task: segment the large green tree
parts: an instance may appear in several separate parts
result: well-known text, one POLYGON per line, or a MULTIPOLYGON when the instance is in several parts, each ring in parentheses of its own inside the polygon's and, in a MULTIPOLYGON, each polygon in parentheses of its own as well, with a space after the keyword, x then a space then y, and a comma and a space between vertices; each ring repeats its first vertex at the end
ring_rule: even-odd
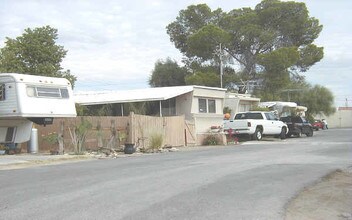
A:
POLYGON ((187 73, 187 72, 186 68, 179 66, 177 62, 168 58, 164 61, 162 60, 158 60, 155 64, 155 66, 149 79, 149 85, 153 87, 174 86, 185 85, 185 77, 187 73))
POLYGON ((0 72, 4 73, 7 72, 11 72, 35 75, 39 75, 55 77, 62 77, 66 78, 74 85, 76 78, 75 76, 71 74, 70 70, 63 70, 61 63, 67 53, 63 46, 57 45, 56 41, 58 38, 58 30, 49 26, 39 27, 40 28, 31 29, 29 28, 25 29, 23 34, 14 39, 6 38, 5 44, 4 48, 0 48, 0 72))
MULTIPOLYGON (((247 8, 235 9, 229 12, 223 12, 220 8, 213 11, 205 4, 193 5, 184 10, 181 10, 176 20, 167 26, 167 32, 175 46, 189 60, 206 63, 212 62, 219 64, 219 56, 216 52, 217 47, 221 44, 222 48, 231 59, 231 60, 225 60, 225 65, 231 64, 231 61, 237 66, 241 67, 239 71, 243 80, 254 79, 258 79, 257 73, 270 72, 271 75, 260 74, 260 78, 270 78, 274 75, 277 78, 283 75, 286 79, 288 73, 290 76, 292 70, 299 72, 306 71, 323 57, 323 48, 313 44, 314 40, 318 37, 323 27, 316 18, 310 17, 307 9, 304 3, 293 2, 282 2, 278 0, 264 0, 253 9, 247 8), (285 65, 283 69, 281 62, 268 63, 267 61, 278 54, 276 51, 283 48, 290 48, 290 51, 280 51, 280 53, 287 52, 293 53, 286 56, 290 57, 295 56, 296 60, 290 60, 289 66, 285 65), (266 60, 266 62, 260 62, 260 60, 266 60), (280 66, 274 67, 275 63, 280 66), (273 68, 277 72, 272 72, 273 68)), ((268 79, 262 82, 268 82, 268 79)))
POLYGON ((334 103, 334 97, 331 91, 325 87, 318 85, 314 85, 316 86, 310 86, 308 89, 304 90, 296 100, 298 103, 308 108, 307 112, 308 116, 313 116, 318 114, 323 113, 326 115, 329 115, 335 112, 334 103))

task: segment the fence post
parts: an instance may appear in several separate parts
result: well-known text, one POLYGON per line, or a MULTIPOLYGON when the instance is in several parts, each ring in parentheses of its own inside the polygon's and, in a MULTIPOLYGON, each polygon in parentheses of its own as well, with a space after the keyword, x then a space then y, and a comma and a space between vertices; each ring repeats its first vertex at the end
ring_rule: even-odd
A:
POLYGON ((135 119, 134 112, 130 112, 129 117, 129 121, 127 129, 126 129, 128 133, 127 143, 134 143, 135 137, 134 138, 135 134, 134 128, 135 124, 135 119))
POLYGON ((100 117, 97 121, 97 127, 96 125, 97 133, 97 140, 98 148, 100 148, 104 147, 103 144, 103 138, 102 127, 100 117))

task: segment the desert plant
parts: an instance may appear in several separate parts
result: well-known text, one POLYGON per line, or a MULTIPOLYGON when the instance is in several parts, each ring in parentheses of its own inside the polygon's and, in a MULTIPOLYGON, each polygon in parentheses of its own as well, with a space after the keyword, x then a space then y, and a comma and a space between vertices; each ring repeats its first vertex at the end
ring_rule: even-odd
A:
POLYGON ((121 130, 122 131, 118 131, 118 136, 119 144, 122 145, 122 144, 127 138, 127 133, 126 132, 121 130))
POLYGON ((97 140, 98 144, 98 148, 102 148, 104 144, 103 141, 103 132, 101 124, 101 123, 100 119, 97 123, 96 130, 97 140))
POLYGON ((3 151, 8 150, 8 147, 4 144, 0 144, 0 150, 5 150, 3 151))
POLYGON ((227 106, 223 108, 223 114, 229 113, 230 115, 232 111, 233 110, 229 107, 227 106))
POLYGON ((149 140, 149 148, 153 150, 157 150, 160 149, 163 143, 163 135, 159 133, 154 133, 150 135, 149 140))
POLYGON ((219 145, 220 142, 217 136, 218 135, 212 134, 208 134, 210 135, 207 135, 203 141, 203 145, 219 145))
POLYGON ((77 154, 81 154, 83 153, 83 149, 86 137, 89 131, 92 127, 92 124, 87 120, 85 120, 82 116, 81 121, 81 123, 73 126, 73 131, 69 126, 69 130, 71 138, 71 139, 74 149, 74 153, 77 154))
POLYGON ((48 135, 42 135, 43 140, 50 144, 51 145, 58 144, 58 134, 55 132, 51 133, 46 134, 48 135))

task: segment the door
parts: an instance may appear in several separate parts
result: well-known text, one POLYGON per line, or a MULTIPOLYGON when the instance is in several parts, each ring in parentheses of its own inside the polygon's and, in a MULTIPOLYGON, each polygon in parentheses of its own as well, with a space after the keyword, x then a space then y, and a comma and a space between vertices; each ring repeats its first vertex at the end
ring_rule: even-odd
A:
POLYGON ((278 120, 274 114, 270 112, 266 112, 268 113, 264 113, 267 119, 267 129, 265 128, 263 129, 268 131, 264 133, 269 134, 280 134, 281 132, 282 126, 282 122, 278 120))

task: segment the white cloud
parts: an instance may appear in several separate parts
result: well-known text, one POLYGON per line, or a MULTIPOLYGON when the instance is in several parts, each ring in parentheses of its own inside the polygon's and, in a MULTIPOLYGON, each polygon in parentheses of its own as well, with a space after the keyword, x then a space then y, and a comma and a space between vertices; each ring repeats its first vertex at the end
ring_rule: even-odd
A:
MULTIPOLYGON (((104 85, 118 85, 113 88, 124 88, 128 85, 147 87, 147 80, 157 60, 169 57, 179 61, 182 57, 170 41, 165 29, 168 24, 175 20, 181 10, 192 4, 207 3, 212 9, 221 8, 226 11, 242 7, 254 7, 260 0, 251 1, 237 0, 232 1, 222 0, 185 0, 173 1, 151 0, 107 1, 87 0, 73 1, 65 0, 55 1, 33 0, 0 0, 0 47, 4 46, 5 37, 14 38, 22 34, 25 28, 33 28, 48 25, 58 29, 59 36, 58 44, 63 45, 68 52, 63 64, 64 69, 70 69, 72 73, 78 76, 79 81, 76 88, 80 90, 95 88, 103 89, 104 85)), ((332 1, 310 0, 302 0, 306 3, 311 16, 317 17, 324 26, 323 30, 316 44, 324 47, 325 55, 324 60, 317 64, 306 73, 307 80, 314 84, 321 84, 333 90, 336 96, 341 97, 352 93, 351 84, 352 79, 351 74, 350 61, 352 57, 352 36, 350 28, 352 24, 352 18, 350 12, 352 1, 346 0, 332 1)))

